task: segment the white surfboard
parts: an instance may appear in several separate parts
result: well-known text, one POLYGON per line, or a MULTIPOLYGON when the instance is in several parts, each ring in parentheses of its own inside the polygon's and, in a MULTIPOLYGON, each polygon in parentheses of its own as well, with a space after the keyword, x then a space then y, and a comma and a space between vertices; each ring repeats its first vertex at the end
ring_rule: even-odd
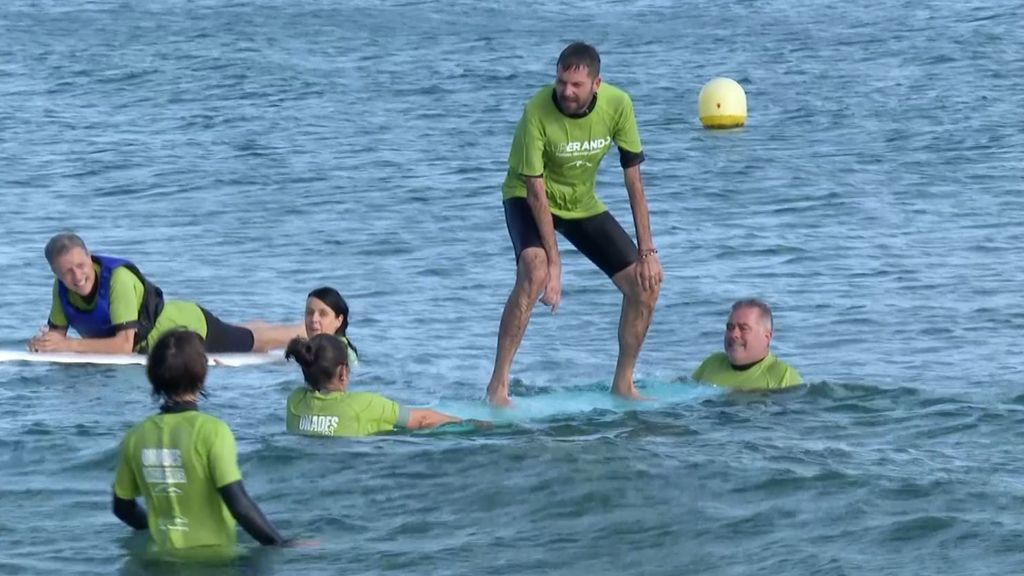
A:
MULTIPOLYGON (((26 362, 72 364, 119 365, 146 365, 146 356, 141 354, 106 354, 65 352, 43 353, 30 352, 26 350, 0 350, 0 362, 26 362)), ((284 360, 283 351, 272 351, 265 353, 230 353, 208 354, 209 364, 217 366, 237 367, 272 363, 284 360)))

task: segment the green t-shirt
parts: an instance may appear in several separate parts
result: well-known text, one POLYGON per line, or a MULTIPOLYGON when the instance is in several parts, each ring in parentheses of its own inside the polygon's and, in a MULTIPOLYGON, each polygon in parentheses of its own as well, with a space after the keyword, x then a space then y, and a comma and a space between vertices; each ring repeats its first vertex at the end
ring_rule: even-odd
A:
POLYGON ((366 392, 335 392, 321 393, 304 386, 293 391, 288 397, 287 404, 286 424, 288 432, 312 436, 339 436, 343 437, 364 436, 393 430, 397 426, 402 426, 408 420, 405 412, 398 403, 377 394, 366 392))
POLYGON ((553 100, 553 87, 549 85, 538 91, 526 105, 516 130, 508 159, 509 168, 502 188, 503 199, 527 196, 525 177, 543 175, 550 211, 560 217, 570 219, 586 218, 604 212, 606 208, 596 195, 595 189, 598 166, 614 142, 619 149, 638 154, 642 149, 631 100, 626 92, 608 83, 602 83, 597 93, 597 101, 592 111, 582 118, 573 118, 560 113, 553 100))
POLYGON ((122 499, 133 499, 141 495, 145 499, 150 537, 157 550, 168 551, 209 546, 225 548, 234 546, 236 539, 235 521, 216 489, 243 479, 238 467, 235 439, 227 425, 216 417, 193 411, 154 415, 133 427, 124 437, 113 489, 116 496, 122 499))
MULTIPOLYGON (((144 287, 142 281, 126 267, 121 266, 114 269, 111 274, 109 296, 111 322, 113 326, 136 327, 139 319, 139 311, 144 299, 144 287)), ((191 302, 176 300, 165 300, 164 307, 146 341, 149 348, 153 346, 162 334, 173 328, 182 327, 197 333, 205 339, 207 332, 206 319, 198 305, 191 302)), ((58 280, 54 280, 53 292, 49 323, 54 327, 67 328, 68 322, 60 302, 58 290, 58 280)), ((95 301, 88 302, 81 296, 69 290, 68 299, 71 305, 80 310, 89 311, 95 307, 95 301)), ((96 270, 96 282, 100 281, 100 265, 93 263, 96 270)))
POLYGON ((708 357, 697 369, 692 376, 694 380, 743 391, 756 391, 787 388, 801 384, 802 380, 798 372, 770 353, 758 363, 744 370, 737 370, 730 365, 727 355, 723 352, 716 352, 708 357))
POLYGON ((359 361, 358 356, 356 352, 352 347, 346 336, 339 335, 338 338, 341 342, 345 344, 347 352, 347 359, 350 367, 355 367, 359 361))

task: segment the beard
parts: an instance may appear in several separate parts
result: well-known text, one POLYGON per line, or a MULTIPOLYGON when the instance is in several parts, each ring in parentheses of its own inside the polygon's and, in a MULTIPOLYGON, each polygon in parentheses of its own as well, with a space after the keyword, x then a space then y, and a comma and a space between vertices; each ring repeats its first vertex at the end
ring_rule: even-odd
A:
POLYGON ((558 95, 558 99, 559 105, 564 112, 571 114, 579 114, 586 110, 592 100, 594 95, 594 91, 592 91, 584 95, 578 95, 571 98, 567 98, 561 95, 558 95))

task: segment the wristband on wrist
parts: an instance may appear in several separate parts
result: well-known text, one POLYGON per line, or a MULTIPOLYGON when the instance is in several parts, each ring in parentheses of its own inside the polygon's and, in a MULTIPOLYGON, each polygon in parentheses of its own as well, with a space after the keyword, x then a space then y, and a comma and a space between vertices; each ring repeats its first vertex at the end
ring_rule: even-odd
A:
POLYGON ((641 260, 649 257, 658 253, 658 249, 652 248, 650 249, 643 249, 638 251, 638 256, 641 260))

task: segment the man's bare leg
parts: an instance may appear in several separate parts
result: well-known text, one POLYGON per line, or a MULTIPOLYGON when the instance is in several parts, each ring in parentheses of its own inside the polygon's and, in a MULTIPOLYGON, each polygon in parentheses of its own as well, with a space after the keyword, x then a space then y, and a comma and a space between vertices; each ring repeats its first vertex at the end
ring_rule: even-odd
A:
POLYGON ((512 362, 524 335, 533 307, 543 291, 547 277, 547 258, 543 249, 534 247, 523 250, 519 257, 515 285, 506 302, 500 322, 495 362, 486 394, 489 402, 496 406, 509 405, 508 387, 512 362))
POLYGON ((618 331, 619 352, 611 389, 611 393, 630 399, 640 399, 634 383, 634 370, 639 353, 651 322, 655 305, 660 292, 660 286, 645 291, 641 288, 635 272, 636 262, 614 276, 613 281, 623 294, 623 298, 618 331))

